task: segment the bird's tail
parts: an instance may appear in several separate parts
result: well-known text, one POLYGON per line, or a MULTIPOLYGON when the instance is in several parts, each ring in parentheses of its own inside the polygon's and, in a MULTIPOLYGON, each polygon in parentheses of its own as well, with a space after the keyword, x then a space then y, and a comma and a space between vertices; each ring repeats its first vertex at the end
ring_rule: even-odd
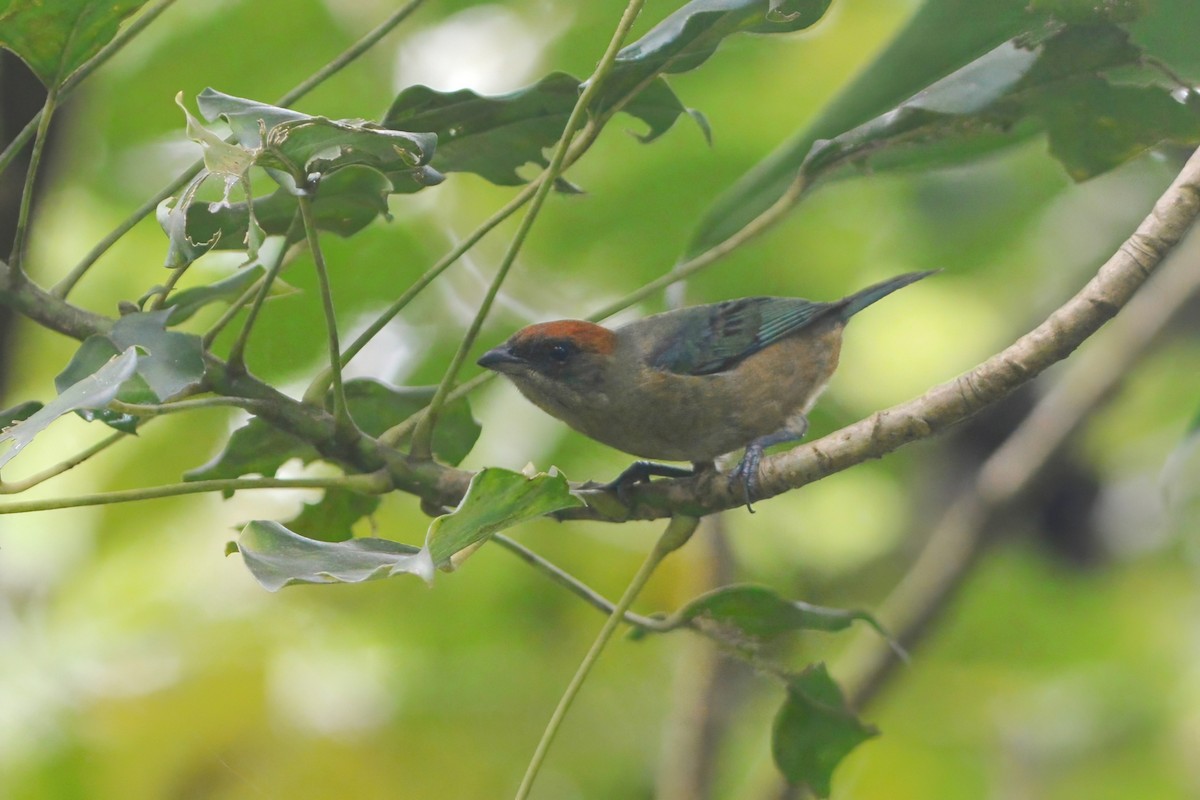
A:
POLYGON ((844 320, 900 288, 922 279, 940 270, 925 271, 903 274, 875 284, 845 298, 835 305, 840 307, 840 316, 844 320))

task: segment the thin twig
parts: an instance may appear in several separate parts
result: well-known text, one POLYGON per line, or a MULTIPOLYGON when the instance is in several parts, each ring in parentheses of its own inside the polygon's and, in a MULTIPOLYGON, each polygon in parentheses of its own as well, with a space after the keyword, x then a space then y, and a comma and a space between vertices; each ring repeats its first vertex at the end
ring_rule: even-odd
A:
POLYGON ((516 800, 523 800, 527 798, 550 747, 573 701, 612 635, 637 596, 666 556, 686 543, 698 525, 698 519, 687 517, 673 517, 609 616, 561 697, 547 725, 531 759, 521 784, 515 796, 516 800))
MULTIPOLYGON (((552 580, 578 596, 594 607, 607 614, 612 614, 616 605, 566 571, 529 549, 502 534, 493 534, 492 540, 552 580)), ((662 627, 659 619, 626 611, 622 618, 628 624, 652 630, 658 630, 662 627)))
POLYGON ((497 295, 557 178, 561 172, 575 133, 584 122, 591 103, 599 94, 613 68, 617 54, 644 4, 644 0, 630 0, 606 50, 575 104, 541 179, 475 317, 463 338, 428 407, 413 432, 410 456, 424 461, 431 457, 431 442, 438 415, 453 386, 497 295))
POLYGON ((347 407, 342 375, 340 349, 337 327, 337 321, 328 274, 309 195, 302 193, 297 198, 317 276, 325 319, 330 367, 332 371, 333 401, 333 413, 339 435, 357 430, 347 407))
POLYGON ((304 488, 339 488, 374 495, 390 487, 390 482, 376 474, 342 475, 344 476, 284 479, 263 477, 256 478, 218 479, 170 484, 159 486, 39 500, 22 501, 0 504, 0 515, 122 503, 210 492, 229 492, 255 489, 304 488))
POLYGON ((108 407, 115 411, 137 417, 152 417, 207 408, 237 408, 252 412, 258 411, 264 404, 260 401, 237 397, 218 396, 212 397, 187 399, 159 404, 141 404, 127 403, 116 400, 110 402, 108 407))
MULTIPOLYGON (((228 362, 233 369, 245 369, 244 357, 250 334, 261 310, 281 269, 297 226, 304 226, 303 213, 298 209, 286 234, 283 243, 268 268, 262 280, 258 282, 258 289, 253 298, 253 302, 240 331, 229 351, 228 362)), ((205 343, 210 343, 215 336, 215 332, 210 331, 205 343)), ((230 308, 231 312, 236 313, 236 308, 230 308)), ((226 324, 224 317, 220 324, 226 324)))
POLYGON ((122 439, 126 438, 128 434, 121 432, 115 432, 102 440, 81 451, 77 454, 43 471, 22 480, 9 482, 0 482, 0 494, 18 494, 66 472, 88 460, 122 439))

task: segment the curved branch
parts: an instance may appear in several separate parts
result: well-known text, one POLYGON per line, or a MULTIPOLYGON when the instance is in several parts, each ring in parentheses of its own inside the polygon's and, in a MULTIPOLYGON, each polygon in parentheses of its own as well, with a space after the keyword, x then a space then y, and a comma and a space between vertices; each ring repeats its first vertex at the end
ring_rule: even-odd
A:
MULTIPOLYGON (((880 622, 908 649, 918 644, 969 575, 974 564, 993 538, 985 535, 991 521, 1021 500, 1053 457, 1096 409, 1113 397, 1117 388, 1175 317, 1200 291, 1200 273, 1194 260, 1177 257, 1159 269, 1094 349, 1088 351, 1039 401, 1021 423, 979 467, 973 481, 947 507, 910 570, 879 609, 880 622)), ((839 671, 845 674, 843 684, 853 707, 860 708, 869 702, 896 672, 896 658, 865 636, 856 640, 839 661, 839 671)))
POLYGON ((103 333, 111 329, 114 321, 107 317, 87 311, 51 294, 29 280, 21 279, 7 263, 0 261, 0 304, 7 305, 46 328, 76 339, 82 340, 95 333, 103 333))
MULTIPOLYGON (((1196 151, 1141 224, 1083 288, 1042 323, 1001 352, 961 376, 933 388, 920 397, 882 411, 813 442, 762 461, 761 492, 765 498, 798 488, 868 459, 880 457, 908 443, 931 436, 999 400, 1067 356, 1123 307, 1166 255, 1176 245, 1200 213, 1200 151, 1196 151)), ((724 475, 709 471, 694 478, 664 481, 633 488, 630 492, 631 505, 625 518, 652 519, 679 513, 702 515, 739 506, 744 502, 739 487, 730 487, 724 475)), ((615 519, 615 499, 595 489, 582 495, 598 505, 559 512, 559 518, 615 519)))

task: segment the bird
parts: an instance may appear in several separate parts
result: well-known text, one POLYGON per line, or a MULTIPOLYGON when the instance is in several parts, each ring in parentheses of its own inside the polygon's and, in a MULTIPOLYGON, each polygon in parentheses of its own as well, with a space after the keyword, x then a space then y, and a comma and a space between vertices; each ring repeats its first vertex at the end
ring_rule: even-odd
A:
POLYGON ((850 317, 891 293, 938 270, 901 274, 833 302, 818 302, 802 298, 757 296, 686 307, 648 316, 612 329, 584 320, 558 320, 528 325, 478 358, 478 365, 506 376, 529 401, 586 436, 641 459, 604 487, 619 491, 653 476, 686 477, 713 466, 717 458, 744 448, 744 455, 728 476, 731 482, 741 481, 747 508, 753 513, 752 501, 757 497, 761 459, 767 447, 801 440, 808 429, 808 414, 838 365, 843 330, 850 317), (691 461, 692 469, 661 464, 657 461, 691 461))

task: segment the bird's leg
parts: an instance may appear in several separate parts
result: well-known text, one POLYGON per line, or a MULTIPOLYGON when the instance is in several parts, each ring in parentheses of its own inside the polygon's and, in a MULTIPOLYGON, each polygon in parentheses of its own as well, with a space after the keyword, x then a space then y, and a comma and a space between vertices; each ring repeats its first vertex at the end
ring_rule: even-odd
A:
POLYGON ((797 441, 803 438, 808 428, 807 418, 803 415, 798 415, 787 422, 785 427, 773 433, 755 439, 746 446, 744 455, 728 476, 731 483, 738 480, 742 482, 747 510, 753 514, 752 500, 757 496, 760 464, 765 448, 778 444, 797 441))
POLYGON ((627 492, 629 487, 638 483, 648 482, 652 476, 677 478, 690 477, 696 473, 694 469, 669 465, 647 461, 636 461, 616 478, 600 488, 609 491, 615 491, 622 503, 628 505, 627 492))

